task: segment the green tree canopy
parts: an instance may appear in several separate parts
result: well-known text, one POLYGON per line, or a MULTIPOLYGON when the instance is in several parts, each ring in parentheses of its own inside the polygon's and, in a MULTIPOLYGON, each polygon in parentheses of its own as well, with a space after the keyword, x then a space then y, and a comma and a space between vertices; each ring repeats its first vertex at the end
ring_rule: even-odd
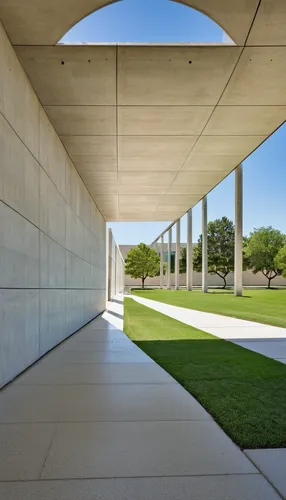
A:
POLYGON ((282 275, 285 279, 286 277, 286 245, 284 245, 279 251, 277 254, 277 256, 275 258, 275 264, 278 269, 282 271, 282 275))
POLYGON ((179 271, 181 274, 186 273, 187 269, 187 249, 186 247, 182 247, 180 250, 180 256, 179 271))
MULTIPOLYGON (((226 288, 226 276, 234 270, 234 255, 235 231, 233 222, 224 216, 220 219, 217 219, 208 223, 208 272, 211 274, 216 274, 223 280, 224 284, 223 288, 226 288)), ((194 246, 193 253, 193 267, 195 271, 200 272, 202 271, 202 235, 200 235, 197 245, 194 246)))
POLYGON ((132 248, 128 253, 126 258, 125 269, 125 273, 133 278, 138 279, 139 277, 142 281, 142 288, 144 288, 145 281, 147 277, 153 277, 159 274, 160 266, 160 258, 156 250, 153 249, 141 242, 136 248, 132 248))
POLYGON ((283 274, 279 264, 281 256, 279 252, 283 247, 285 243, 285 236, 278 230, 274 229, 270 226, 268 227, 262 227, 254 230, 250 235, 246 250, 246 256, 249 262, 249 266, 252 270, 254 274, 261 272, 268 280, 268 289, 271 285, 271 280, 277 276, 283 274), (280 257, 278 257, 278 252, 280 257))

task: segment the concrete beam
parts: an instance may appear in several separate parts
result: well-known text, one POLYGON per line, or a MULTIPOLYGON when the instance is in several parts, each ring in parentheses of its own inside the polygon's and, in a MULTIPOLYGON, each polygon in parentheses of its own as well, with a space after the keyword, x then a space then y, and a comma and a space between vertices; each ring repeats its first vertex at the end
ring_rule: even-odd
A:
POLYGON ((191 208, 188 212, 187 217, 187 271, 186 275, 187 279, 187 289, 188 291, 192 291, 192 287, 193 267, 193 255, 192 249, 193 251, 192 234, 192 210, 191 208))
POLYGON ((175 289, 178 290, 180 285, 180 276, 179 272, 180 254, 180 220, 178 220, 176 224, 176 245, 175 264, 175 289))
POLYGON ((208 291, 208 265, 207 234, 207 228, 208 224, 207 215, 207 197, 204 197, 202 201, 202 289, 203 293, 207 293, 208 291))
POLYGON ((235 255, 234 292, 235 296, 242 296, 243 292, 243 284, 242 280, 243 272, 243 172, 242 165, 239 165, 235 171, 235 255))

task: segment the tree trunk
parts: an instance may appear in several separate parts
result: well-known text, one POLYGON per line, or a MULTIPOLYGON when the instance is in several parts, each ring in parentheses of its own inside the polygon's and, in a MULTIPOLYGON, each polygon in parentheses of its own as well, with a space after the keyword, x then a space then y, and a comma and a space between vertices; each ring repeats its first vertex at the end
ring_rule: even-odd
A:
POLYGON ((145 287, 145 278, 142 278, 142 289, 146 288, 145 287))
POLYGON ((272 277, 269 278, 268 276, 268 289, 272 288, 271 287, 271 283, 272 277))
POLYGON ((227 285, 226 280, 226 278, 227 274, 223 276, 223 274, 222 276, 219 272, 215 272, 215 274, 217 274, 222 280, 223 278, 224 283, 224 287, 223 285, 222 289, 225 289, 227 285))
POLYGON ((222 276, 223 281, 224 279, 224 284, 223 289, 225 289, 227 284, 226 281, 226 280, 225 276, 222 276))

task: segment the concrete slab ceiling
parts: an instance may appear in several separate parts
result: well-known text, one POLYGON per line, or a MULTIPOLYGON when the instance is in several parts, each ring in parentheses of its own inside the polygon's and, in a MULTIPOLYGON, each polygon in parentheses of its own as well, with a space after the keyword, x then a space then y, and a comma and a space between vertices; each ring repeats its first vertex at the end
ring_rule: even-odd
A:
POLYGON ((115 45, 55 45, 64 33, 86 15, 112 2, 104 0, 26 0, 0 0, 0 17, 22 64, 41 102, 82 178, 106 220, 173 220, 182 215, 212 189, 286 120, 285 76, 286 72, 286 0, 184 0, 181 2, 202 11, 220 25, 237 45, 115 45))
POLYGON ((284 87, 286 48, 219 46, 89 46, 76 46, 34 47, 22 46, 16 47, 17 54, 65 147, 106 220, 170 220, 180 216, 196 203, 226 176, 270 135, 286 119, 286 105, 284 87))

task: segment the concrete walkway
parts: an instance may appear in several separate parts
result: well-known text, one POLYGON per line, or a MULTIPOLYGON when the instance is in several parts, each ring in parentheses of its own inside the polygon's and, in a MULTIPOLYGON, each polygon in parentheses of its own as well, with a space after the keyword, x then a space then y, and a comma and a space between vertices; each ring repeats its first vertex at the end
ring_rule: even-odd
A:
MULTIPOLYGON (((237 500, 274 500, 280 498, 271 485, 246 456, 230 440, 195 399, 128 339, 122 331, 102 317, 92 322, 45 357, 0 393, 0 500, 237 500)), ((120 297, 108 313, 115 321, 122 320, 122 305, 120 297)))
POLYGON ((179 307, 132 295, 131 297, 138 302, 172 318, 199 329, 223 339, 230 341, 243 347, 286 364, 286 328, 281 328, 243 320, 225 316, 179 307))

